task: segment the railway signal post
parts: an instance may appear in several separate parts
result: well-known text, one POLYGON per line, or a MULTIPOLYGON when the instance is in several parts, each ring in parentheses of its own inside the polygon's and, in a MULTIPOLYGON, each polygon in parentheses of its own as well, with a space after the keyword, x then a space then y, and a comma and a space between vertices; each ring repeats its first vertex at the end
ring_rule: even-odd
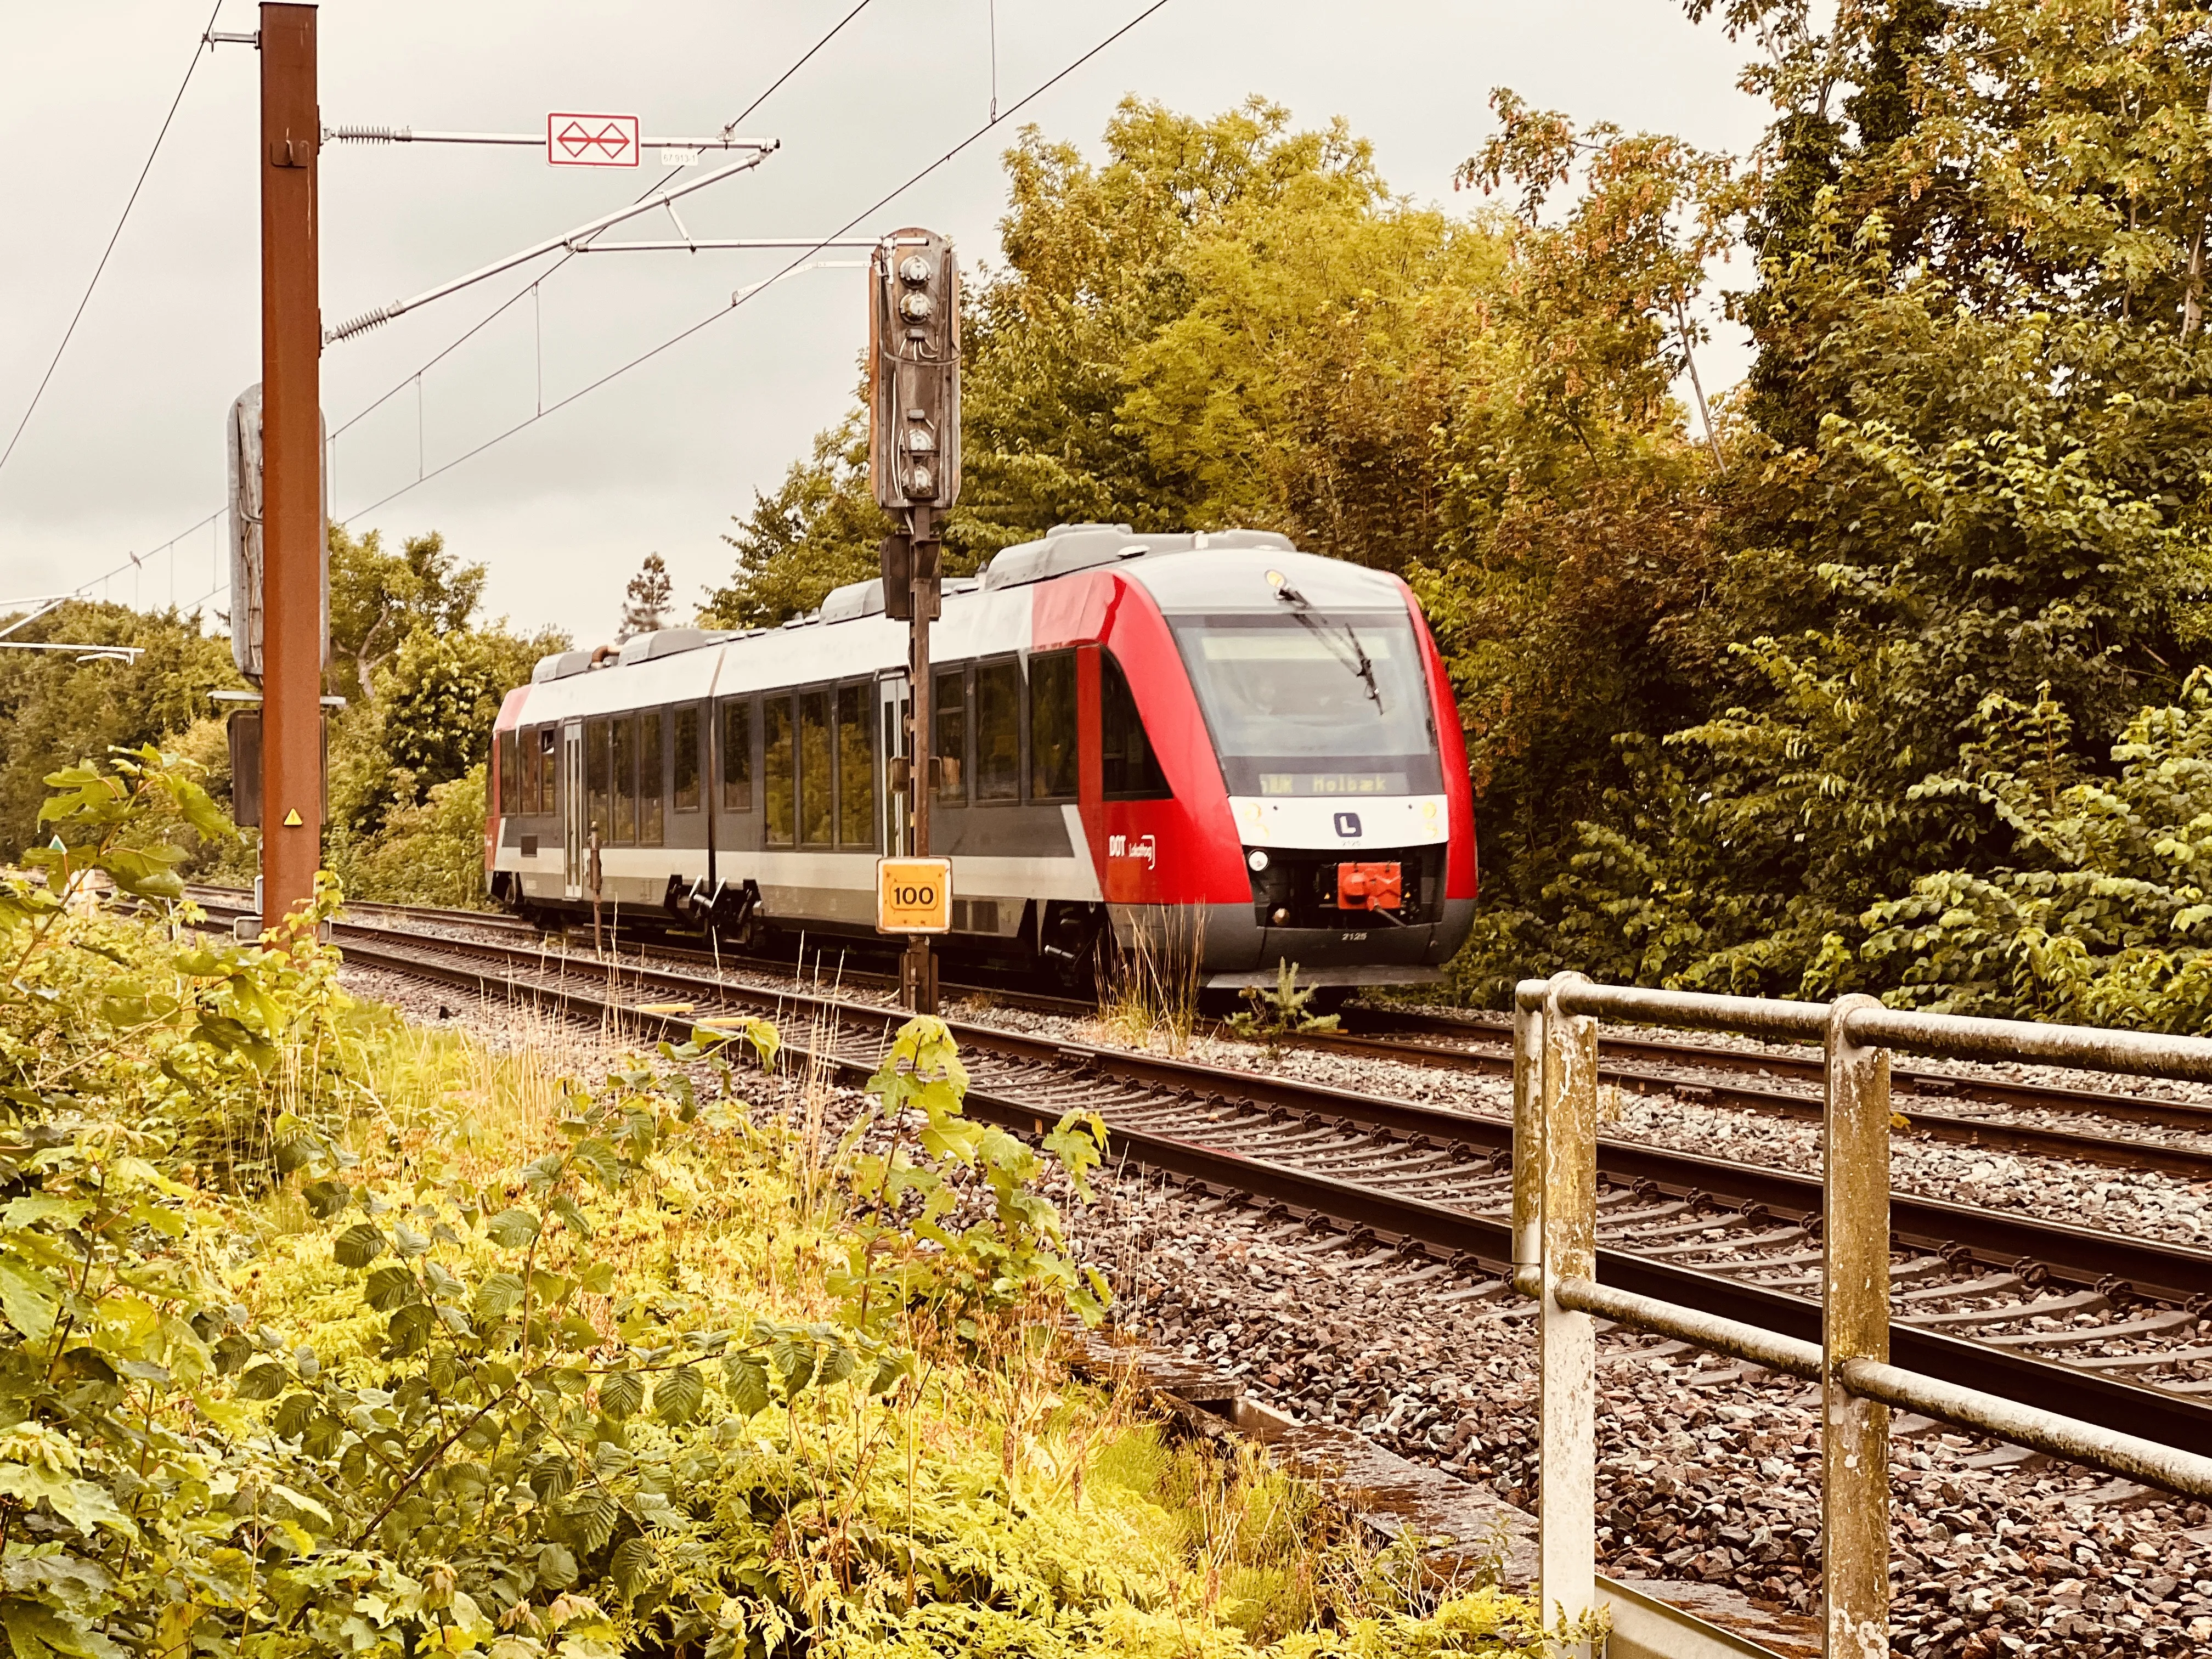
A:
POLYGON ((264 3, 260 9, 264 519, 264 572, 262 909, 270 924, 311 902, 319 862, 322 800, 321 672, 323 660, 322 520, 317 165, 320 127, 317 91, 316 9, 307 3, 264 3))
MULTIPOLYGON (((911 855, 921 860, 929 854, 933 720, 928 629, 941 605, 941 515, 955 503, 960 486, 960 349, 957 264, 947 240, 933 232, 907 228, 878 243, 870 263, 871 478, 878 504, 902 520, 903 529, 884 540, 882 564, 886 613, 911 625, 907 778, 911 855)), ((879 905, 879 927, 909 933, 902 970, 902 1001, 915 1012, 935 1013, 938 1004, 935 964, 927 932, 915 930, 879 905)), ((950 907, 950 863, 942 899, 950 907)))

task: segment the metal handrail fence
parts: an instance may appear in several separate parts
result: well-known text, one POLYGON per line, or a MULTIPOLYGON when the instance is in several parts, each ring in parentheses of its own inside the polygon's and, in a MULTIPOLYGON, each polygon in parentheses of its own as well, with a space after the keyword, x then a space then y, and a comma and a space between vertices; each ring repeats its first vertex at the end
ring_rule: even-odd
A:
POLYGON ((1819 1383, 1822 1389, 1822 1517, 1825 1652, 1833 1659, 1871 1659, 1888 1653, 1889 1411, 1893 1407, 2201 1498, 2212 1499, 2212 1459, 1890 1364, 1890 1052, 1955 1060, 2038 1062, 2180 1080, 2212 1082, 2212 1040, 1898 1011, 1862 994, 1821 1004, 1607 986, 1565 972, 1516 987, 1514 1026, 1513 1241, 1516 1288, 1541 1302, 1539 1586, 1541 1605, 1571 1627, 1595 1607, 1595 1318, 1635 1327, 1819 1383), (1824 1044, 1822 1342, 1815 1343, 1597 1282, 1595 1269, 1599 1019, 1824 1044))

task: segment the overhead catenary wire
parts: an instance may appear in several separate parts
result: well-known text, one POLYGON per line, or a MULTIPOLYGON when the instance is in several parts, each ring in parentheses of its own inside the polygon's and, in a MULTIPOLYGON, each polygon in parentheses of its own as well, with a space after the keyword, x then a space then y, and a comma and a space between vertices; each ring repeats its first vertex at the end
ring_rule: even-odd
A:
POLYGON ((51 381, 114 251, 199 63, 201 46, 220 9, 221 0, 217 0, 202 31, 195 34, 191 61, 121 213, 67 327, 4 451, 0 451, 0 469, 5 468, 51 381))
POLYGON ((920 170, 819 240, 769 277, 732 294, 731 301, 541 410, 519 422, 411 482, 343 516, 347 520, 379 508, 492 448, 716 324, 768 288, 806 265, 811 258, 950 162, 1166 6, 1171 0, 1155 1, 920 170))
MULTIPOLYGON (((411 373, 331 432, 329 442, 333 448, 337 437, 380 407, 528 295, 536 306, 541 284, 564 267, 575 255, 575 250, 568 250, 550 266, 514 293, 411 373)), ((721 129, 725 136, 732 132, 872 3, 872 0, 860 0, 721 129)), ((659 185, 649 184, 635 200, 641 202, 659 185)), ((538 347, 542 382, 542 334, 538 347)), ((542 383, 538 398, 540 414, 544 413, 542 383)))
MULTIPOLYGON (((421 465, 420 388, 422 375, 528 295, 536 302, 542 283, 574 257, 573 252, 564 252, 562 259, 525 285, 412 372, 330 433, 325 447, 325 465, 334 472, 336 441, 340 435, 410 386, 415 386, 418 395, 418 472, 421 465)), ((720 130, 726 139, 769 98, 867 9, 873 0, 858 0, 838 21, 720 130)), ((175 544, 185 537, 216 523, 228 509, 226 504, 157 547, 169 550, 173 565, 175 544)), ((192 62, 161 131, 164 137, 199 59, 197 43, 192 62)), ((80 597, 132 565, 129 562, 88 580, 65 598, 80 597)), ((542 318, 536 319, 539 413, 547 412, 543 403, 542 318)), ((206 592, 191 603, 194 610, 228 586, 228 580, 211 571, 211 585, 206 592)), ((159 136, 137 184, 142 186, 162 140, 159 136)), ((217 0, 201 39, 205 40, 220 9, 221 0, 217 0)), ((647 185, 635 199, 641 201, 659 187, 658 183, 647 185)), ((31 416, 28 408, 14 437, 19 439, 31 416)), ((123 226, 119 220, 115 234, 110 240, 107 252, 111 253, 123 226)), ((46 386, 43 380, 31 405, 33 410, 46 386)), ((211 562, 219 563, 219 549, 211 550, 211 562)), ((135 185, 131 200, 134 204, 139 190, 135 185)), ((126 220, 131 207, 127 203, 124 216, 126 220)), ((8 453, 12 453, 15 439, 11 439, 8 453)), ((82 314, 84 301, 80 301, 78 316, 82 314)), ((107 255, 104 252, 100 269, 104 269, 107 255)), ((46 378, 51 379, 53 370, 50 364, 46 378)), ((93 281, 96 284, 100 273, 96 270, 93 281)), ((0 455, 0 465, 4 465, 5 455, 0 455)), ((62 348, 69 343, 65 334, 62 348)), ((89 300, 90 286, 84 299, 89 300)))

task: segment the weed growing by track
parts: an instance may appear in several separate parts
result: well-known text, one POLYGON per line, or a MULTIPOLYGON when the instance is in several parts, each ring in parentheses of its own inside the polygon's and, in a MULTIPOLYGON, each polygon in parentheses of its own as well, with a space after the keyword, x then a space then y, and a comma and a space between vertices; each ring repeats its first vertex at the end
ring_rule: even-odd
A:
POLYGON ((935 1021, 910 1023, 872 1083, 872 1113, 834 1138, 818 1100, 757 1111, 739 1083, 776 1057, 775 1030, 744 1023, 586 1075, 529 1041, 499 1054, 352 1000, 308 927, 258 947, 204 938, 179 925, 174 858, 148 830, 171 814, 225 829, 189 777, 151 750, 58 775, 38 881, 0 880, 0 1622, 18 1659, 483 1653, 502 1659, 662 1655, 1482 1654, 1528 1650, 1525 1605, 1486 1594, 1423 1610, 1320 1496, 1252 1460, 1175 1441, 1133 1389, 1074 1382, 1060 1352, 1070 1322, 1097 1317, 1105 1287, 1070 1257, 1044 1178, 1062 1170, 1079 1190, 1103 1147, 1103 1125, 1071 1119, 1037 1148, 965 1117, 958 1055, 935 1021), (161 912, 127 914, 92 892, 106 884, 161 912))

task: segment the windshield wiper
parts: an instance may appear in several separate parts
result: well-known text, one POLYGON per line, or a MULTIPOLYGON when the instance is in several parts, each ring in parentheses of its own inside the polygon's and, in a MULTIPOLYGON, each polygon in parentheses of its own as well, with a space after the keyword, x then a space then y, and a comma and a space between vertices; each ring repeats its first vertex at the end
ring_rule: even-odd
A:
POLYGON ((1373 665, 1350 623, 1337 622, 1352 653, 1347 659, 1323 623, 1309 614, 1309 602, 1296 590, 1285 582, 1275 588, 1277 599, 1291 605, 1294 618, 1322 642, 1332 656, 1353 672, 1365 684, 1367 694, 1380 712, 1385 712, 1373 665))

